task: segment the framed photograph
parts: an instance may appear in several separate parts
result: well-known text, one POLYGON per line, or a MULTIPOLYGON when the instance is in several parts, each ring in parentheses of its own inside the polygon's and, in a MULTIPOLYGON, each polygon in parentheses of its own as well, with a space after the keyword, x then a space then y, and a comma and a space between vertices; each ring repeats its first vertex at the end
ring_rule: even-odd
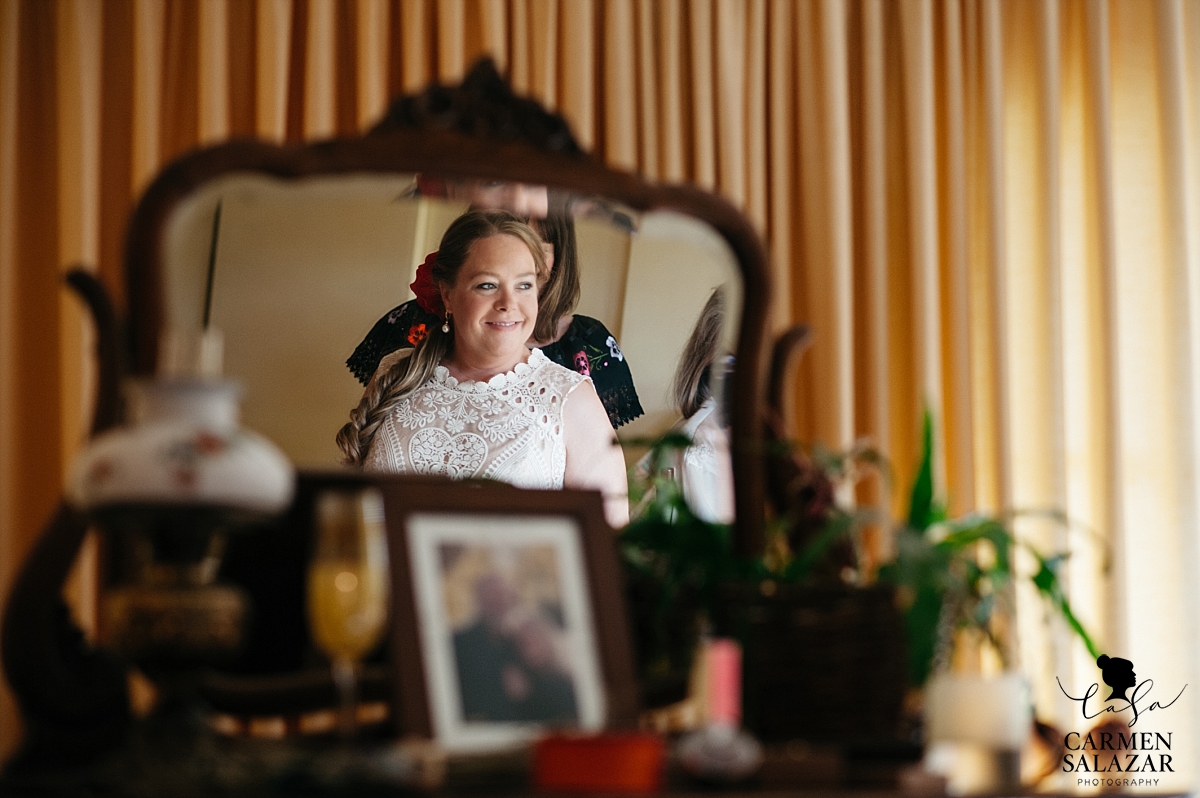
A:
POLYGON ((604 522, 600 494, 578 491, 532 491, 497 485, 398 477, 382 480, 393 567, 392 660, 396 674, 394 715, 400 734, 432 737, 449 752, 483 752, 519 745, 551 729, 595 730, 634 725, 637 714, 636 689, 613 531, 604 522))

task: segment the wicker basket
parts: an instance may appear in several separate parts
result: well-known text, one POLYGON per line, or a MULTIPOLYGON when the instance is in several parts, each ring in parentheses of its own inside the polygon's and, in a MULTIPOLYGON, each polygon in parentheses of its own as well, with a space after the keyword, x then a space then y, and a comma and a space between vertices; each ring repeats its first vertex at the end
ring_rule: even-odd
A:
POLYGON ((744 722, 760 739, 769 742, 799 739, 816 743, 849 744, 887 743, 901 738, 903 697, 907 686, 903 623, 890 587, 853 588, 840 585, 825 587, 780 586, 769 592, 738 585, 727 587, 716 621, 717 632, 740 639, 744 652, 744 722))

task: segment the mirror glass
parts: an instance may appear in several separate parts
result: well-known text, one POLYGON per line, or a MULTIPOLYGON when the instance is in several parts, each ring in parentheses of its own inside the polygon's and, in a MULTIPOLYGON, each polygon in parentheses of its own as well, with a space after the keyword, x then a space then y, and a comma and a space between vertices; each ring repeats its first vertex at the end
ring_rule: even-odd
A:
MULTIPOLYGON (((340 461, 335 436, 364 391, 345 361, 381 317, 414 295, 409 288, 418 265, 436 248, 446 226, 469 206, 463 199, 422 196, 414 175, 355 174, 284 180, 253 173, 234 173, 209 182, 178 206, 167 224, 163 249, 164 311, 166 328, 195 329, 209 322, 225 335, 225 374, 243 384, 242 423, 272 439, 301 467, 329 467, 340 461)), ((665 432, 681 418, 670 390, 684 347, 705 304, 716 288, 722 289, 725 310, 714 380, 713 396, 723 396, 719 382, 734 350, 742 300, 740 270, 726 240, 704 222, 670 211, 636 212, 601 198, 556 198, 550 203, 575 219, 582 296, 574 312, 599 320, 611 331, 630 369, 644 415, 616 430, 624 443, 645 441, 665 432)), ((625 453, 631 462, 642 453, 630 444, 625 453)))

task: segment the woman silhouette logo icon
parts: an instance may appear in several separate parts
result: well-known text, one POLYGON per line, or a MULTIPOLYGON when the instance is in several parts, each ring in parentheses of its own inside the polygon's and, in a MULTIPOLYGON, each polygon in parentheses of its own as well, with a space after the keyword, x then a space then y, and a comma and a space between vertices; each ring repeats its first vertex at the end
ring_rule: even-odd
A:
POLYGON ((1097 666, 1101 668, 1103 681, 1112 688, 1112 692, 1106 701, 1117 698, 1127 701, 1131 700, 1126 696, 1126 690, 1135 686, 1137 682, 1131 661, 1123 658, 1101 655, 1096 661, 1097 666))

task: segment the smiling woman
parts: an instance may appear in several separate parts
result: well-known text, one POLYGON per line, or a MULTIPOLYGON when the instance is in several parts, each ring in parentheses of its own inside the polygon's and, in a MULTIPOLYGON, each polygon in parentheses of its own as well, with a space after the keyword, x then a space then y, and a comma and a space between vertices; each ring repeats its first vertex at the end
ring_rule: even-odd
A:
POLYGON ((502 480, 521 487, 552 489, 567 487, 598 489, 605 494, 608 521, 618 527, 628 520, 623 459, 605 410, 589 378, 551 362, 540 350, 526 348, 537 318, 539 283, 546 278, 546 261, 539 237, 528 225, 505 211, 472 211, 456 219, 446 231, 431 270, 445 318, 411 349, 403 349, 384 359, 337 439, 348 463, 383 472, 436 474, 458 478, 482 477, 502 480))
POLYGON ((460 380, 471 379, 486 380, 498 373, 509 371, 518 363, 528 361, 525 342, 531 336, 537 315, 537 293, 539 278, 545 271, 544 261, 537 263, 526 241, 508 233, 479 239, 471 247, 468 259, 460 268, 454 284, 440 286, 447 326, 453 321, 455 343, 448 364, 451 374, 460 380))
MULTIPOLYGON (((570 211, 538 216, 530 214, 535 210, 533 198, 547 198, 547 188, 507 184, 496 185, 494 181, 470 195, 473 209, 500 208, 527 219, 542 238, 548 277, 540 283, 537 320, 527 347, 539 347, 552 361, 590 377, 615 429, 645 414, 627 361, 611 331, 598 319, 574 313, 583 293, 576 222, 570 211), (486 203, 505 202, 503 206, 486 203)), ((365 387, 385 356, 398 349, 413 346, 433 326, 442 326, 441 297, 430 275, 437 253, 428 254, 410 286, 417 298, 400 304, 378 320, 345 363, 365 387)), ((417 176, 418 185, 430 178, 417 176)), ((592 291, 593 296, 602 296, 605 291, 592 291)))

